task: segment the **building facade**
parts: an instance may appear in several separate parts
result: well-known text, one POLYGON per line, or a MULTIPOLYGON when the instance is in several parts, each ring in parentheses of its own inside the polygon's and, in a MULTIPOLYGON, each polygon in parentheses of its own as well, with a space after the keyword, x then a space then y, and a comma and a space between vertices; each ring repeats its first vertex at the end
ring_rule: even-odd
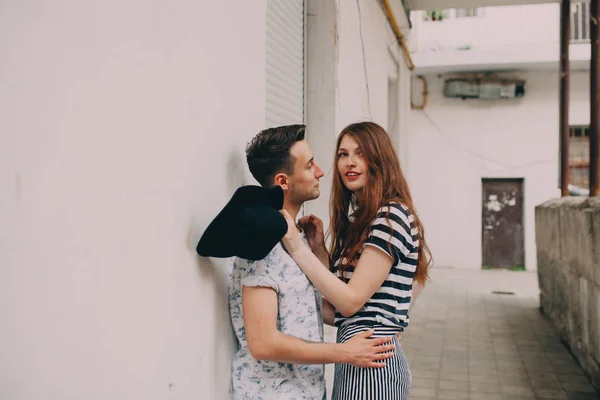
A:
MULTIPOLYGON (((414 109, 410 112, 408 161, 411 183, 437 266, 475 269, 500 267, 532 270, 536 268, 534 206, 559 195, 559 10, 559 4, 553 3, 411 12, 413 29, 411 43, 414 63, 413 96, 417 105, 425 104, 424 109, 414 109), (465 92, 454 97, 447 82, 452 80, 463 82, 465 92), (524 93, 515 91, 515 82, 524 87, 524 93), (428 93, 425 100, 422 93, 425 82, 428 93), (480 94, 469 95, 471 88, 480 94), (502 89, 512 93, 503 95, 502 89)), ((571 83, 569 119, 573 129, 571 182, 585 186, 585 128, 589 123, 589 30, 586 25, 587 3, 572 3, 571 83)))

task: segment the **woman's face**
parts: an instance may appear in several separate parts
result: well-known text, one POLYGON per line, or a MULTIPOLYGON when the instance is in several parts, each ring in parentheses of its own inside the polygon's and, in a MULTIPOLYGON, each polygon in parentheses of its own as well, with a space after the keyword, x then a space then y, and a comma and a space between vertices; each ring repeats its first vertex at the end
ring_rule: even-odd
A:
POLYGON ((349 135, 343 135, 338 151, 338 159, 337 166, 343 183, 347 189, 357 194, 363 191, 368 181, 369 171, 368 164, 356 140, 349 135))

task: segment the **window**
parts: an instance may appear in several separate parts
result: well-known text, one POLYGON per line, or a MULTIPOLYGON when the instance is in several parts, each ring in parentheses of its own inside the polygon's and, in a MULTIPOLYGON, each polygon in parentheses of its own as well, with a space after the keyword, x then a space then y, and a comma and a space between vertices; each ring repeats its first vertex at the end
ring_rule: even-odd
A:
POLYGON ((481 16, 481 9, 479 8, 458 8, 455 10, 455 14, 456 18, 461 18, 474 17, 481 16))
POLYGON ((590 5, 589 0, 582 2, 572 4, 571 9, 571 43, 584 42, 588 42, 590 39, 590 5))
POLYGON ((569 134, 569 160, 570 184, 584 188, 589 188, 589 166, 590 158, 589 154, 590 146, 590 130, 589 126, 571 126, 569 134))

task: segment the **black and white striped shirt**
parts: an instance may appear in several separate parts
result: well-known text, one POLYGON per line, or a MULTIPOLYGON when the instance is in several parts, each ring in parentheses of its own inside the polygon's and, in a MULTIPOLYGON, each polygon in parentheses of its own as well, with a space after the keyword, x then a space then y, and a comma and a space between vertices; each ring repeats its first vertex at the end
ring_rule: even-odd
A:
MULTIPOLYGON (((335 315, 335 325, 339 327, 351 324, 363 327, 380 327, 376 331, 388 331, 392 332, 403 331, 408 324, 409 320, 408 312, 411 300, 412 286, 417 265, 418 253, 418 232, 414 222, 414 217, 406 207, 397 203, 391 203, 379 209, 376 217, 371 225, 369 234, 363 247, 371 245, 380 249, 393 258, 393 264, 388 276, 381 286, 357 313, 349 317, 345 317, 336 310, 335 315)), ((343 280, 347 283, 352 276, 354 266, 348 265, 344 273, 343 280)), ((334 262, 333 272, 340 278, 339 259, 334 262)), ((366 264, 360 268, 369 268, 366 264)))

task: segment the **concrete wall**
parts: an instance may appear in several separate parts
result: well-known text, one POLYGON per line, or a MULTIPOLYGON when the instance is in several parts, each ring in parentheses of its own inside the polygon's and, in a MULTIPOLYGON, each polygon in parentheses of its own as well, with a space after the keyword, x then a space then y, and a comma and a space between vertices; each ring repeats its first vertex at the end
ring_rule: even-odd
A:
POLYGON ((562 339, 569 347, 590 378, 596 389, 600 391, 600 198, 563 198, 546 202, 536 207, 536 235, 541 306, 544 313, 552 322, 558 331, 562 339))
POLYGON ((61 0, 50 2, 18 1, 3 4, 0 16, 0 235, 0 354, 0 399, 226 399, 230 383, 230 359, 235 347, 227 307, 227 260, 198 259, 194 247, 202 231, 239 185, 251 182, 243 154, 245 143, 264 126, 265 38, 265 1, 202 2, 183 0, 168 3, 127 0, 96 2, 61 0))
MULTIPOLYGON (((534 206, 558 195, 558 73, 537 71, 518 73, 514 75, 527 80, 526 94, 522 99, 492 101, 443 98, 443 82, 447 76, 426 76, 430 92, 425 110, 410 111, 409 146, 409 179, 416 205, 426 230, 426 235, 437 265, 464 268, 481 268, 482 252, 482 204, 481 200, 482 178, 524 178, 524 221, 526 269, 536 269, 534 221, 534 206)), ((587 73, 573 72, 572 77, 570 119, 572 124, 587 124, 589 116, 589 78, 587 73)), ((415 102, 420 104, 421 82, 414 81, 415 102)))

